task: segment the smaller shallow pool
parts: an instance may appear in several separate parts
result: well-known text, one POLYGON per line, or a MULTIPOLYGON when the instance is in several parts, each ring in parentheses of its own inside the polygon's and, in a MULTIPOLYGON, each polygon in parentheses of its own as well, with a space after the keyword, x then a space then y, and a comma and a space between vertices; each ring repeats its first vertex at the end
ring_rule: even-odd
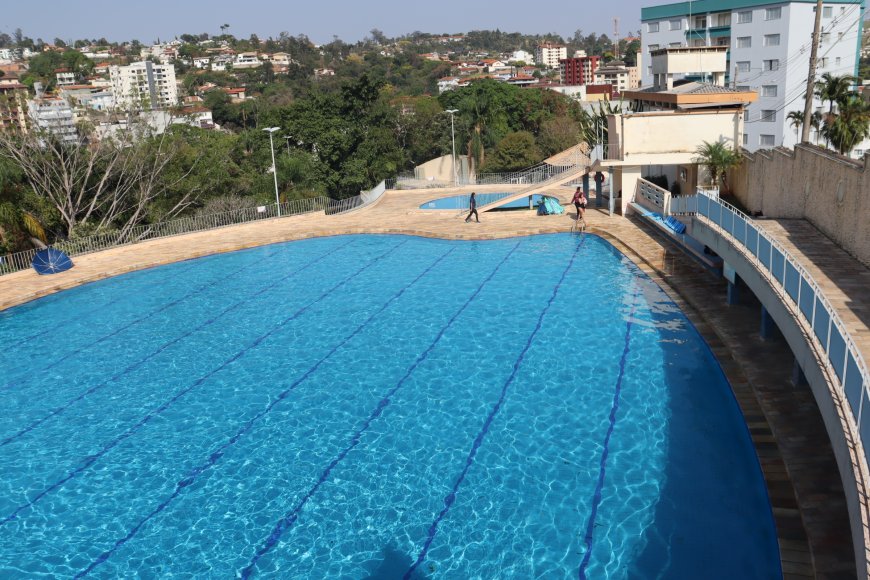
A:
MULTIPOLYGON (((469 199, 469 195, 458 195, 432 200, 424 203, 420 205, 420 209, 436 209, 440 210, 459 209, 464 209, 468 207, 469 199)), ((536 207, 541 200, 542 194, 534 194, 510 202, 495 209, 526 209, 536 207)), ((491 193, 480 193, 476 195, 478 206, 481 206, 489 204, 514 194, 514 192, 495 192, 491 193)))

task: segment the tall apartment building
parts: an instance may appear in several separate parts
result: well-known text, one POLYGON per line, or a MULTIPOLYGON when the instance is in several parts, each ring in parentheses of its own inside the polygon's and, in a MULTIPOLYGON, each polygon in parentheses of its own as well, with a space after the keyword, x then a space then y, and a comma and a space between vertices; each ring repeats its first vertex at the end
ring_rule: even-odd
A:
POLYGON ((535 50, 535 63, 540 64, 553 69, 559 69, 560 60, 567 58, 567 49, 565 46, 549 42, 543 42, 538 45, 535 50))
POLYGON ((0 131, 7 129, 19 130, 23 132, 27 132, 26 109, 27 86, 19 83, 16 77, 8 79, 0 78, 0 131))
MULTIPOLYGON (((791 147, 800 139, 786 118, 789 112, 803 108, 816 3, 797 1, 773 3, 768 0, 698 0, 694 2, 659 5, 641 9, 643 58, 648 63, 650 52, 660 48, 687 46, 729 46, 727 82, 735 89, 758 91, 759 99, 748 107, 742 146, 751 151, 778 146, 791 147)), ((857 74, 865 0, 840 0, 824 4, 817 74, 850 75, 857 74)), ((647 65, 642 71, 642 85, 647 86, 653 83, 651 67, 647 65)), ((704 70, 688 76, 691 80, 704 80, 704 70)), ((826 106, 817 100, 814 105, 818 111, 826 106)))
POLYGON ((36 131, 51 134, 61 141, 67 143, 78 143, 78 135, 75 123, 75 115, 70 105, 65 99, 55 96, 45 96, 40 83, 35 83, 34 88, 36 92, 35 98, 27 102, 27 113, 30 119, 30 125, 36 131))
POLYGON ((592 84, 594 81, 594 75, 599 67, 600 61, 600 56, 585 56, 581 57, 565 58, 559 61, 560 75, 562 85, 579 85, 592 84))
POLYGON ((112 66, 109 70, 112 89, 117 107, 128 110, 143 110, 165 108, 177 105, 178 99, 174 66, 170 64, 166 65, 157 64, 147 60, 133 63, 127 66, 112 66))

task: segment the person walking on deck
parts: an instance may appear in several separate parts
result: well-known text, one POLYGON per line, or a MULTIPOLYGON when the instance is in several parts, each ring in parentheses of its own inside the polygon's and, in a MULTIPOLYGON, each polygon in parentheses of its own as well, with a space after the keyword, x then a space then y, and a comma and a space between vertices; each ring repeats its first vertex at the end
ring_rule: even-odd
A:
POLYGON ((587 199, 583 193, 581 187, 577 187, 573 197, 572 201, 577 211, 577 221, 581 220, 584 216, 587 203, 587 199))
POLYGON ((470 196, 469 203, 469 213, 465 220, 466 223, 470 221, 472 215, 474 215, 476 222, 480 224, 477 208, 476 194, 473 191, 470 196))

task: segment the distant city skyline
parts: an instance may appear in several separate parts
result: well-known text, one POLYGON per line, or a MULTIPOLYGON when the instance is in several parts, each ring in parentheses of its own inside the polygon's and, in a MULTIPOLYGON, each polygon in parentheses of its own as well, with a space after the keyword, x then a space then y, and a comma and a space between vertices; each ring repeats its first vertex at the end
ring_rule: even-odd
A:
POLYGON ((64 0, 44 0, 38 3, 15 2, 5 6, 0 32, 12 35, 17 27, 27 36, 46 41, 104 38, 114 42, 136 39, 143 43, 170 40, 184 33, 218 35, 222 24, 230 24, 227 32, 242 39, 256 33, 260 38, 277 37, 283 30, 293 36, 304 34, 317 44, 331 42, 334 36, 351 43, 365 38, 375 27, 391 38, 417 31, 436 34, 465 32, 484 29, 529 34, 555 33, 567 38, 580 28, 585 35, 591 33, 612 35, 612 17, 620 17, 620 36, 632 35, 640 28, 640 6, 657 4, 654 0, 624 0, 605 9, 590 10, 583 3, 553 0, 545 8, 525 2, 463 2, 459 0, 445 0, 437 4, 418 6, 392 0, 375 3, 349 2, 345 0, 305 3, 301 6, 283 7, 264 0, 250 0, 240 3, 227 0, 212 0, 206 4, 159 0, 133 5, 112 0, 92 0, 86 4, 64 0))

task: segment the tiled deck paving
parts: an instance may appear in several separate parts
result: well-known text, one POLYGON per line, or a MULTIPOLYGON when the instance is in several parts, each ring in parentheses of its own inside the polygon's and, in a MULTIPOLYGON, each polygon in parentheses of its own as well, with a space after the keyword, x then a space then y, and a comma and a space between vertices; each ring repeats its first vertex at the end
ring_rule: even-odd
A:
MULTIPOLYGON (((725 307, 725 285, 639 222, 611 216, 593 207, 587 213, 588 231, 604 236, 665 288, 701 332, 722 365, 745 416, 761 463, 775 515, 785 578, 856 578, 848 518, 837 467, 812 395, 807 387, 794 388, 789 384, 792 356, 784 341, 762 341, 758 335, 758 309, 751 304, 725 307)), ((573 210, 562 216, 536 216, 533 211, 483 213, 481 224, 465 224, 457 211, 417 209, 425 201, 458 193, 448 189, 387 192, 374 206, 352 213, 335 216, 315 214, 263 221, 127 246, 76 258, 74 270, 43 278, 30 271, 0 277, 0 309, 87 282, 138 269, 211 254, 301 238, 350 233, 396 233, 457 239, 484 239, 569 231, 573 222, 573 210)), ((828 279, 818 275, 834 304, 848 310, 843 319, 860 336, 867 339, 867 314, 870 310, 870 285, 840 284, 837 273, 870 277, 865 268, 855 269, 846 253, 832 261, 833 248, 809 224, 799 222, 781 225, 783 234, 799 255, 822 259, 828 279)), ((558 187, 546 190, 567 203, 573 189, 558 187)), ((503 191, 507 187, 489 186, 477 191, 503 191)), ((783 222, 765 222, 772 231, 783 222)))

